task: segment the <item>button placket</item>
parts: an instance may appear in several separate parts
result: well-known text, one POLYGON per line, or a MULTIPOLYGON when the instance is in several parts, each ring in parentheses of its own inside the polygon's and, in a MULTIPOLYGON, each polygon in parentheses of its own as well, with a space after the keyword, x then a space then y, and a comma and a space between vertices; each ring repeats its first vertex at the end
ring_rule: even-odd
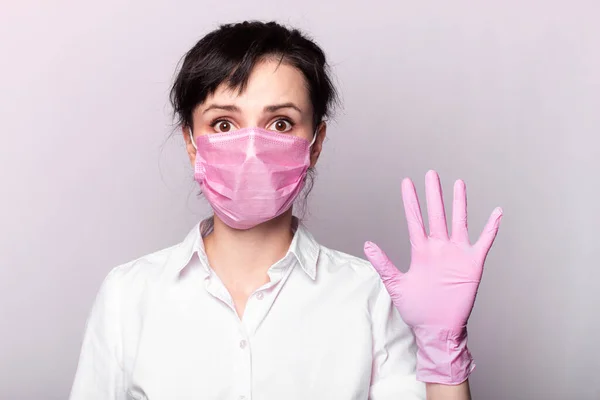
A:
POLYGON ((239 399, 250 400, 252 395, 251 392, 251 378, 252 374, 251 355, 251 347, 250 338, 243 325, 240 323, 239 330, 238 342, 236 343, 237 347, 234 364, 234 371, 235 389, 237 396, 235 399, 239 399))

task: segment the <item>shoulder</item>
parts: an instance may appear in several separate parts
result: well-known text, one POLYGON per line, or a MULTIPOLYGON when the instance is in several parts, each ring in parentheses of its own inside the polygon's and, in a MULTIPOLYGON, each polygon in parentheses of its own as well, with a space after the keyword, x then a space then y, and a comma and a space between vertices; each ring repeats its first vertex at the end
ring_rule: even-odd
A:
POLYGON ((320 251, 318 266, 320 277, 325 280, 331 280, 338 283, 351 286, 358 285, 372 294, 376 294, 380 292, 383 286, 380 277, 369 261, 353 255, 321 246, 320 251))
POLYGON ((143 256, 115 267, 109 272, 107 279, 125 284, 143 281, 160 276, 167 272, 180 245, 180 243, 143 256))
POLYGON ((181 243, 143 256, 112 268, 104 279, 98 294, 98 298, 110 298, 110 300, 124 306, 130 303, 137 303, 141 298, 148 287, 154 283, 160 282, 167 277, 177 261, 178 251, 181 243))
POLYGON ((183 241, 175 245, 170 246, 125 263, 112 269, 106 280, 114 282, 126 287, 134 287, 142 285, 152 281, 157 281, 170 276, 175 276, 179 269, 183 268, 189 261, 200 245, 201 240, 200 231, 200 226, 197 224, 187 235, 183 241))
POLYGON ((327 270, 327 272, 334 273, 341 270, 365 278, 377 278, 377 273, 369 261, 353 255, 336 250, 331 249, 324 246, 320 246, 320 250, 319 265, 327 270))
POLYGON ((179 244, 160 250, 112 268, 103 281, 98 291, 88 318, 87 328, 97 332, 103 332, 101 337, 112 337, 116 331, 125 329, 129 331, 138 331, 141 326, 145 310, 154 291, 170 274, 173 257, 177 252, 179 244))

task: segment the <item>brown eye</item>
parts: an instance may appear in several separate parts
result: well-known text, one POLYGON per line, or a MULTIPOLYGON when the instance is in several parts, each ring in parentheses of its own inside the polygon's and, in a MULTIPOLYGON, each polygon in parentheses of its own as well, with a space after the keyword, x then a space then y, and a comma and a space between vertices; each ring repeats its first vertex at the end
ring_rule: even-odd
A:
POLYGON ((269 127, 269 129, 274 130, 281 133, 286 132, 287 132, 292 129, 293 124, 284 119, 280 119, 276 121, 269 127))
POLYGON ((216 131, 219 132, 227 132, 231 130, 231 123, 227 121, 218 121, 215 126, 216 131))

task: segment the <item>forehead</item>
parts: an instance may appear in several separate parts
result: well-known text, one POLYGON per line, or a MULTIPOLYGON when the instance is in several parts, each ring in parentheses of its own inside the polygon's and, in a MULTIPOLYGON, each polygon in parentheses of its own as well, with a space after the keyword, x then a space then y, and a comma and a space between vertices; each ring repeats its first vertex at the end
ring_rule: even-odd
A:
POLYGON ((263 108, 264 106, 292 102, 301 108, 303 112, 312 112, 306 80, 301 72, 296 68, 286 63, 268 59, 257 63, 250 75, 245 89, 240 93, 238 89, 229 87, 225 84, 221 84, 214 93, 207 98, 200 108, 212 102, 234 104, 243 109, 263 108))

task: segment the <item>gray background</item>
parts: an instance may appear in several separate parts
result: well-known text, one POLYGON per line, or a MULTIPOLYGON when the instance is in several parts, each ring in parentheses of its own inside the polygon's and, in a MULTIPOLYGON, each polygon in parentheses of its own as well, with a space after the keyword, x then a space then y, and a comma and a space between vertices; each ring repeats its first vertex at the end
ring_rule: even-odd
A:
POLYGON ((469 188, 471 238, 476 237, 494 206, 503 206, 506 216, 491 254, 470 325, 470 345, 479 365, 471 381, 475 399, 600 399, 599 241, 600 23, 600 2, 596 1, 320 1, 316 0, 204 1, 137 0, 125 1, 1 1, 0 10, 0 266, 0 400, 66 399, 71 385, 85 320, 100 282, 113 266, 180 241, 195 222, 208 213, 205 203, 195 197, 196 189, 180 135, 167 139, 171 129, 167 93, 178 60, 199 37, 222 22, 256 18, 280 20, 308 31, 328 52, 345 105, 331 124, 306 222, 322 244, 361 256, 363 240, 375 240, 406 270, 409 258, 407 235, 400 197, 400 181, 405 175, 414 178, 422 195, 424 174, 430 167, 439 171, 448 195, 455 178, 464 178, 469 188))

